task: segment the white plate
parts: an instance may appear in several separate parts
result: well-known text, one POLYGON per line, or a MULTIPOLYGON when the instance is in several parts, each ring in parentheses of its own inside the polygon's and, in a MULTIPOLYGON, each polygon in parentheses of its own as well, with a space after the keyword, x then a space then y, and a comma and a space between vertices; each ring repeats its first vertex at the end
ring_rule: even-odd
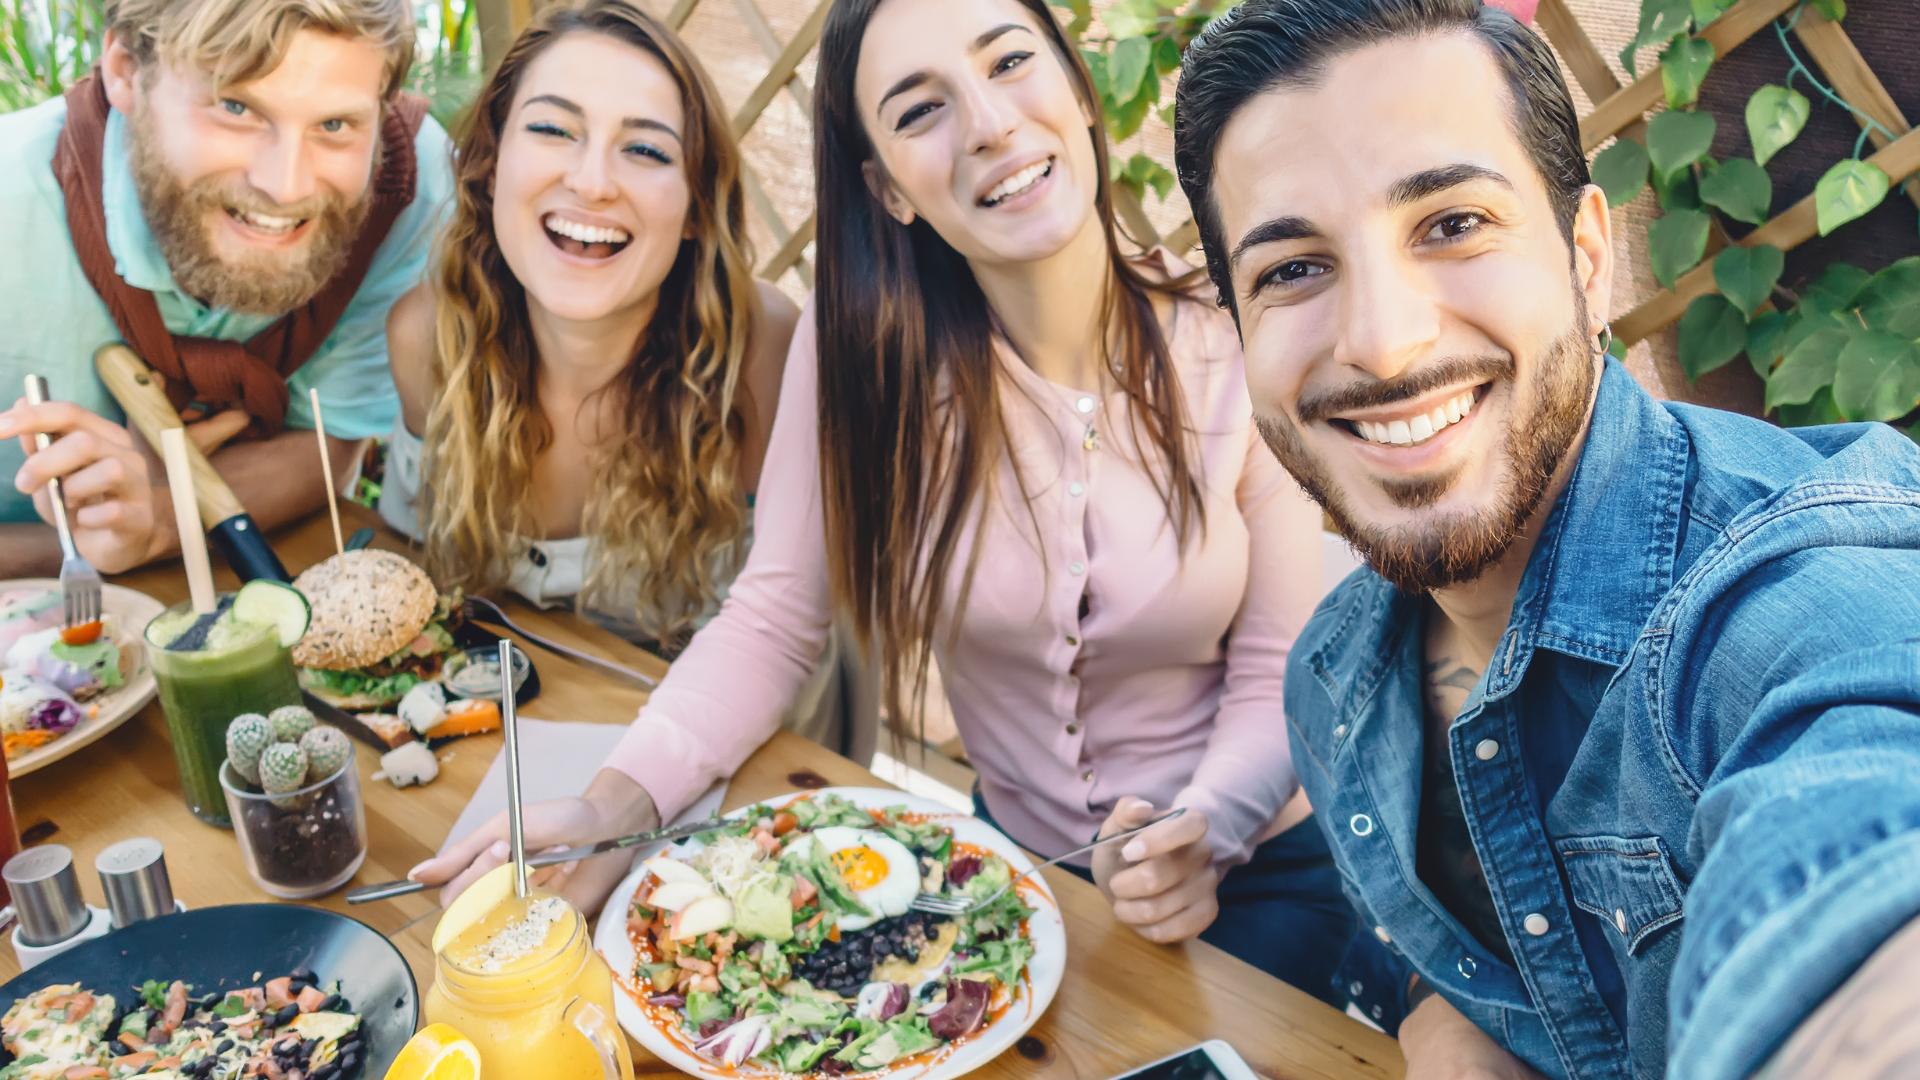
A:
MULTIPOLYGON (((1034 913, 1028 921, 1029 938, 1036 949, 1027 969, 1027 979, 1004 1014, 987 1028, 936 1053, 932 1059, 854 1075, 902 1080, 949 1080, 977 1069, 1013 1045, 1045 1012, 1060 985, 1066 962, 1066 934, 1058 903, 1045 881, 1036 874, 1019 886, 1034 913)), ((794 1076, 771 1068, 747 1066, 728 1068, 694 1053, 685 1043, 661 1030, 649 1016, 649 1009, 625 989, 621 979, 632 977, 636 956, 626 931, 626 914, 646 870, 639 865, 612 893, 596 927, 595 945, 616 973, 617 1009, 621 1026, 651 1053, 684 1073, 713 1080, 794 1076)), ((894 789, 832 787, 810 792, 797 792, 763 801, 775 806, 799 797, 837 794, 866 809, 900 806, 935 819, 952 829, 955 839, 981 847, 1006 858, 1016 875, 1033 867, 1023 851, 1000 832, 974 817, 957 814, 943 805, 894 789)))
MULTIPOLYGON (((117 728, 154 698, 157 685, 147 657, 143 631, 150 620, 166 610, 166 605, 147 595, 119 585, 103 584, 102 610, 113 618, 115 639, 119 644, 136 644, 136 659, 132 675, 123 686, 103 694, 82 705, 83 711, 93 711, 69 732, 6 763, 7 772, 12 778, 24 775, 75 753, 117 728)), ((54 578, 0 580, 0 592, 37 589, 59 592, 60 583, 54 578)))

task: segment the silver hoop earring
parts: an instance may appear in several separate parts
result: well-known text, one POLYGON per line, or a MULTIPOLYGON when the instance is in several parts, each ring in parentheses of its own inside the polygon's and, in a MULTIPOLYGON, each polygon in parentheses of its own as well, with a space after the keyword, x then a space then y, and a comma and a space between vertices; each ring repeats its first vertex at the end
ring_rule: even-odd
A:
POLYGON ((1610 353, 1615 339, 1610 323, 1603 325, 1598 335, 1595 350, 1595 356, 1604 356, 1610 353))

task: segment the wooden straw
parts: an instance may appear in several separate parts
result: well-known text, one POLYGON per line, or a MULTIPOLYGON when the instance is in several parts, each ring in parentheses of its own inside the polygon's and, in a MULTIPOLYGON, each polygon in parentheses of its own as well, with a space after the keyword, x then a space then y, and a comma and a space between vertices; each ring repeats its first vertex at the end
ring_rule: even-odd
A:
POLYGON ((315 430, 326 487, 326 492, 337 554, 344 554, 344 545, 337 503, 337 493, 331 469, 330 456, 317 388, 309 388, 309 395, 315 426, 315 430))
POLYGON ((188 579, 193 607, 198 615, 214 612, 217 603, 206 545, 204 527, 199 513, 184 428, 174 425, 161 431, 162 453, 169 481, 170 495, 174 507, 183 563, 188 579))
POLYGON ((524 899, 528 891, 527 870, 523 830, 520 761, 513 679, 514 644, 508 638, 501 638, 498 651, 502 691, 501 711, 506 760, 510 853, 514 871, 515 896, 524 899))

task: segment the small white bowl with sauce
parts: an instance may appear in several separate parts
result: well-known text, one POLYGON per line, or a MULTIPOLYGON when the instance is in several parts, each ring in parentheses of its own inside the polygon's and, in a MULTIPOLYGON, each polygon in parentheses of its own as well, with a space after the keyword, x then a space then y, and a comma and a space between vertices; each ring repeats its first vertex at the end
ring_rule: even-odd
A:
MULTIPOLYGON (((450 659, 447 672, 442 680, 447 689, 463 697, 498 701, 502 697, 498 647, 494 645, 472 646, 450 659)), ((513 652, 513 684, 516 695, 528 678, 531 669, 530 660, 524 650, 517 648, 513 652)))

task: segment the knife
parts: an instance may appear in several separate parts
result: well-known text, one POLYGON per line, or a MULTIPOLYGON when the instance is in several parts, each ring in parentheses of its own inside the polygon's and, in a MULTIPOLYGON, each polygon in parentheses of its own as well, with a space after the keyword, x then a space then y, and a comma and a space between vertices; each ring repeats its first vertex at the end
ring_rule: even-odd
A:
MULTIPOLYGON (((292 580, 253 519, 197 446, 190 439, 186 442, 201 517, 209 524, 208 537, 241 582, 263 578, 285 582, 292 580)), ((93 357, 101 380, 129 418, 130 422, 158 452, 162 430, 183 424, 165 393, 165 378, 152 370, 125 345, 113 344, 101 348, 93 357)))
MULTIPOLYGON (((625 836, 602 840, 595 843, 532 855, 526 861, 530 869, 579 860, 613 851, 650 843, 682 839, 726 825, 730 820, 722 815, 707 820, 671 826, 625 836)), ((344 899, 351 905, 399 897, 427 889, 427 885, 406 879, 359 887, 348 892, 344 899)))

